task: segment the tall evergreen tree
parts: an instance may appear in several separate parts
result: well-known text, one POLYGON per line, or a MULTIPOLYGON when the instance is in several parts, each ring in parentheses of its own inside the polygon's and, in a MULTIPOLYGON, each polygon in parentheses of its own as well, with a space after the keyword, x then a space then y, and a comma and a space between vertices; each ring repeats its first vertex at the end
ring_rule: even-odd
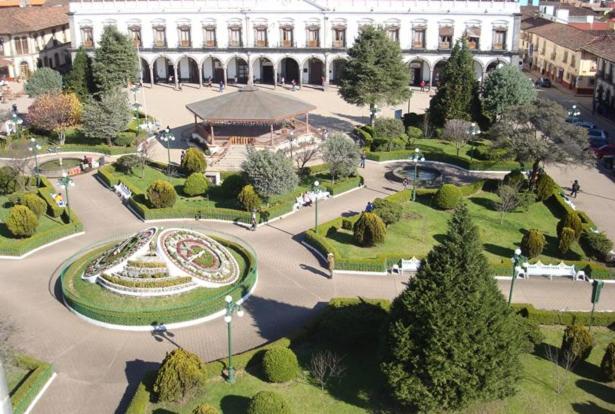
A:
POLYGON ((514 65, 507 64, 500 67, 488 75, 484 81, 483 86, 483 98, 482 102, 485 115, 494 121, 513 106, 526 105, 532 103, 536 98, 536 91, 531 79, 530 79, 514 65))
POLYGON ((96 92, 92 71, 92 62, 83 47, 80 47, 77 51, 73 62, 71 71, 66 74, 64 81, 64 88, 68 91, 75 93, 81 102, 85 102, 88 96, 96 92))
POLYGON ((346 102, 360 106, 369 105, 370 109, 370 120, 373 126, 377 105, 395 105, 409 98, 410 94, 409 86, 410 76, 408 68, 403 61, 399 45, 387 37, 382 28, 366 27, 361 32, 348 52, 349 58, 341 75, 339 86, 339 93, 346 102))
POLYGON ((500 398, 512 394, 520 372, 519 356, 522 344, 516 317, 507 305, 492 276, 479 239, 478 229, 472 222, 464 203, 458 205, 449 223, 448 231, 442 243, 434 247, 422 264, 416 277, 405 290, 393 303, 386 334, 382 369, 394 397, 401 405, 420 412, 456 410, 475 400, 500 398))
POLYGON ((100 91, 104 93, 108 92, 116 87, 124 88, 130 83, 137 82, 139 73, 138 60, 138 55, 136 50, 128 36, 119 32, 115 26, 107 26, 104 30, 98 47, 95 53, 95 58, 93 66, 94 78, 96 84, 100 91))
POLYGON ((126 128, 131 118, 131 114, 126 94, 118 89, 115 89, 101 96, 99 100, 90 99, 86 105, 82 114, 82 121, 83 131, 86 137, 96 140, 105 140, 110 147, 118 133, 126 128))
POLYGON ((429 119, 432 125, 436 127, 443 127, 446 121, 450 119, 462 119, 466 120, 470 119, 473 108, 473 99, 477 92, 476 82, 477 83, 474 71, 472 55, 464 38, 457 41, 452 49, 450 57, 444 66, 440 74, 438 89, 436 95, 431 99, 429 110, 429 119))

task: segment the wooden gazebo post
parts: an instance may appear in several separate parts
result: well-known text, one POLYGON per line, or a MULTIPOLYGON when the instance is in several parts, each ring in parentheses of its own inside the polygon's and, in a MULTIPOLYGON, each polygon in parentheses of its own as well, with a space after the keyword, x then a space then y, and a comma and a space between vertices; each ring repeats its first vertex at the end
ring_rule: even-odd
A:
POLYGON ((214 124, 210 123, 210 128, 211 144, 214 145, 215 145, 215 138, 213 125, 214 124))
POLYGON ((310 131, 309 122, 309 113, 306 113, 306 133, 310 134, 309 133, 310 131))
POLYGON ((273 146, 274 144, 274 129, 273 122, 270 126, 270 145, 273 146))

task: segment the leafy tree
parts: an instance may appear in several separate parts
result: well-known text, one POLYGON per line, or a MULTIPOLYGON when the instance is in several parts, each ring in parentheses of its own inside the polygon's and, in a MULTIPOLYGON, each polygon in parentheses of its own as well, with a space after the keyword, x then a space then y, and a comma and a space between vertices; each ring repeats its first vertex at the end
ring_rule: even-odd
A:
POLYGON ((253 186, 251 185, 245 185, 237 196, 238 200, 246 211, 252 211, 256 209, 261 205, 261 201, 253 186))
POLYGON ((561 239, 561 234, 564 228, 569 228, 573 230, 572 236, 575 241, 579 239, 583 230, 583 226, 582 221, 579 215, 576 211, 567 211, 562 219, 558 222, 557 229, 557 234, 561 239))
POLYGON ((456 155, 459 156, 460 149, 472 138, 472 134, 470 128, 472 127, 472 123, 468 121, 461 119, 450 119, 446 121, 442 135, 444 139, 454 144, 456 149, 456 155))
POLYGON ((46 94, 59 94, 62 90, 62 77, 59 72, 50 68, 43 67, 34 72, 24 86, 24 91, 31 97, 37 97, 46 94))
POLYGON ((375 120, 373 129, 374 133, 373 136, 377 139, 388 139, 397 138, 404 135, 404 127, 403 123, 401 119, 391 118, 379 118, 375 120))
POLYGON ((412 126, 409 126, 406 130, 406 134, 408 137, 408 144, 413 145, 416 141, 417 140, 423 138, 423 132, 420 128, 412 126))
POLYGON ((525 341, 515 314, 507 304, 493 278, 479 238, 479 231, 472 221, 466 205, 460 202, 449 222, 448 230, 441 243, 434 247, 423 262, 415 278, 392 304, 384 345, 384 358, 381 367, 394 398, 404 407, 421 412, 458 410, 477 400, 499 399, 512 394, 521 372, 519 356, 525 341))
POLYGON ((41 217, 45 213, 47 209, 47 205, 44 199, 43 199, 36 193, 26 193, 20 201, 20 203, 28 208, 36 215, 37 219, 41 217))
POLYGON ((79 47, 74 58, 70 72, 67 73, 64 78, 64 89, 77 95, 77 96, 81 102, 86 102, 89 96, 95 93, 96 89, 93 78, 92 67, 92 62, 90 58, 83 47, 79 47))
POLYGON ((0 169, 0 194, 6 195, 15 192, 18 185, 19 177, 19 171, 11 166, 2 166, 0 169))
POLYGON ((600 367, 604 380, 610 382, 615 380, 615 342, 610 342, 606 348, 605 353, 601 362, 600 367))
POLYGON ((221 193, 224 198, 231 199, 236 199, 238 195, 247 183, 245 178, 240 174, 231 174, 225 178, 219 188, 221 193))
POLYGON ((118 90, 114 90, 101 96, 100 100, 89 100, 85 107, 82 116, 83 131, 86 137, 98 140, 105 140, 110 147, 114 139, 120 131, 125 130, 131 118, 130 110, 126 94, 118 90))
POLYGON ((470 119, 472 108, 473 99, 476 94, 477 87, 473 64, 473 58, 465 39, 460 39, 455 44, 451 52, 451 56, 446 63, 440 73, 439 83, 437 93, 430 101, 429 114, 429 120, 432 126, 439 127, 443 127, 448 119, 461 119, 466 120, 470 119))
POLYGON ((484 112, 488 118, 494 121, 511 108, 517 106, 531 104, 536 98, 536 91, 531 79, 530 79, 514 65, 506 64, 496 69, 487 76, 483 83, 482 106, 484 112))
POLYGON ((373 203, 374 207, 373 213, 379 216, 385 224, 387 226, 395 223, 399 221, 401 217, 402 213, 402 206, 398 203, 392 202, 386 199, 376 198, 373 203))
POLYGON ((520 189, 527 188, 527 179, 525 175, 521 169, 518 168, 511 171, 510 173, 506 174, 503 180, 503 184, 513 186, 520 189))
POLYGON ((252 147, 248 147, 247 159, 242 164, 242 169, 245 174, 257 193, 262 197, 267 198, 273 195, 278 195, 287 193, 293 190, 298 184, 298 178, 293 166, 292 161, 281 152, 273 152, 269 150, 258 151, 252 147))
POLYGON ((187 195, 191 197, 199 195, 203 195, 208 189, 208 181, 206 177, 200 172, 195 172, 190 175, 185 181, 183 189, 183 192, 187 195))
POLYGON ((129 83, 134 83, 138 82, 139 67, 138 54, 130 39, 127 35, 120 33, 115 26, 111 25, 105 27, 104 31, 99 42, 99 46, 96 50, 93 66, 94 79, 98 89, 104 93, 108 93, 115 88, 123 88, 127 87, 129 83))
POLYGON ((116 169, 124 173, 128 174, 132 174, 135 168, 140 164, 140 160, 138 156, 134 154, 131 154, 122 156, 116 161, 115 165, 116 169))
POLYGON ((299 371, 299 366, 297 357, 291 349, 282 347, 274 347, 267 350, 263 357, 263 369, 266 377, 269 382, 280 383, 288 382, 296 377, 299 371))
POLYGON ((171 207, 175 204, 177 195, 175 190, 172 184, 167 181, 161 180, 156 180, 148 187, 147 192, 147 197, 149 201, 154 208, 166 208, 171 207))
POLYGON ((248 406, 247 414, 291 414, 291 410, 288 404, 279 393, 270 391, 261 391, 252 397, 248 406))
POLYGON ((575 232, 573 228, 567 227, 563 227, 559 233, 559 240, 558 249, 561 254, 566 254, 570 249, 575 240, 575 232))
POLYGON ((201 385, 205 380, 205 366, 198 356, 181 348, 177 348, 167 354, 160 367, 157 373, 153 388, 159 400, 164 402, 181 401, 189 391, 201 385))
POLYGON ((12 235, 16 237, 29 237, 34 234, 39 223, 36 215, 27 207, 23 205, 16 205, 11 208, 5 222, 5 224, 12 235))
POLYGON ((386 234, 386 228, 384 223, 380 217, 374 213, 367 212, 363 212, 359 218, 355 223, 353 227, 353 237, 356 243, 361 246, 367 247, 382 243, 384 242, 386 234))
POLYGON ((443 184, 438 190, 434 196, 432 201, 435 207, 439 209, 445 210, 449 210, 455 208, 459 203, 462 198, 461 190, 456 186, 452 184, 443 184))
POLYGON ((377 105, 395 105, 409 98, 410 94, 409 85, 409 71, 403 60, 399 45, 387 37, 385 32, 382 28, 366 27, 355 40, 353 45, 348 51, 349 58, 340 77, 339 88, 339 93, 346 102, 360 106, 369 105, 370 109, 370 123, 374 124, 377 105))
POLYGON ((207 165, 205 157, 203 153, 198 148, 190 147, 184 154, 181 164, 182 169, 188 174, 197 173, 202 173, 206 171, 207 165))
POLYGON ((69 94, 50 94, 40 95, 29 108, 27 116, 28 122, 36 128, 56 133, 58 138, 60 146, 65 143, 65 134, 67 129, 76 125, 80 122, 82 106, 79 100, 75 94, 71 93, 69 94))
POLYGON ((561 357, 577 363, 588 358, 593 348, 593 341, 592 336, 587 327, 580 325, 573 325, 566 328, 562 339, 561 352, 561 357))
POLYGON ((609 253, 613 248, 613 243, 604 232, 583 231, 581 235, 581 242, 583 243, 584 249, 589 256, 597 260, 604 261, 606 260, 609 253))
POLYGON ((539 256, 542 252, 546 243, 546 239, 543 233, 536 229, 530 229, 523 237, 521 241, 521 249, 524 255, 531 259, 539 256))
POLYGON ((333 133, 322 145, 321 150, 323 159, 330 167, 330 172, 333 182, 337 179, 342 178, 342 179, 355 174, 360 159, 359 148, 348 137, 341 133, 333 133))

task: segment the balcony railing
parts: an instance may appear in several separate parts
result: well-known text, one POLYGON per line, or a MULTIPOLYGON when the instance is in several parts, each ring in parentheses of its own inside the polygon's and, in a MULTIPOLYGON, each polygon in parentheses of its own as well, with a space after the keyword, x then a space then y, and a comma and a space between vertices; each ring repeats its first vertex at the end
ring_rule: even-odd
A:
POLYGON ((254 42, 254 46, 257 47, 268 47, 268 44, 267 40, 255 40, 254 42))
POLYGON ((440 42, 438 46, 439 49, 442 50, 447 50, 451 49, 451 43, 449 42, 440 42))
POLYGON ((332 47, 335 48, 345 48, 346 46, 346 42, 343 40, 334 40, 332 43, 332 47))
POLYGON ((215 40, 205 40, 203 43, 203 47, 206 48, 213 48, 217 47, 217 44, 215 40))
POLYGON ((425 43, 423 42, 413 42, 412 44, 412 48, 415 49, 425 49, 425 43))
POLYGON ((280 43, 280 47, 285 48, 292 48, 296 47, 295 43, 291 40, 282 40, 280 43))
POLYGON ((153 46, 155 48, 166 48, 166 41, 154 41, 153 46))
POLYGON ((137 48, 141 48, 142 47, 142 43, 141 42, 139 39, 133 39, 132 41, 133 47, 137 48))
POLYGON ((85 40, 82 42, 82 46, 85 48, 93 48, 94 46, 94 45, 93 41, 89 40, 85 40))
POLYGON ((235 40, 230 40, 228 44, 228 47, 237 48, 237 47, 241 47, 243 46, 241 41, 235 40))
POLYGON ((505 48, 505 44, 501 43, 495 43, 492 45, 492 49, 495 50, 504 50, 505 48))
POLYGON ((320 45, 318 40, 308 40, 306 43, 306 47, 311 48, 318 48, 320 45))
POLYGON ((180 40, 178 43, 178 47, 181 48, 190 48, 191 46, 191 41, 189 40, 180 40))

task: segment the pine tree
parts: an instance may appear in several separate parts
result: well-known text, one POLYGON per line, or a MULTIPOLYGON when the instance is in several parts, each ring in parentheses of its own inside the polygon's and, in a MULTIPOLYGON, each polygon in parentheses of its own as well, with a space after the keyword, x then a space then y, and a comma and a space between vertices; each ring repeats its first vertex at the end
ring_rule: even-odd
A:
POLYGON ((406 408, 426 412, 436 409, 443 411, 461 409, 474 400, 498 399, 512 394, 521 369, 519 359, 523 340, 513 312, 507 305, 492 276, 480 242, 477 227, 472 223, 466 205, 461 203, 456 209, 449 223, 448 231, 442 243, 434 247, 422 264, 416 277, 406 289, 393 303, 386 333, 382 369, 395 399, 406 408))
POLYGON ((139 72, 138 65, 138 56, 136 50, 128 36, 119 32, 115 26, 107 26, 104 30, 99 45, 95 53, 95 60, 93 65, 94 79, 98 88, 104 93, 110 91, 116 87, 125 88, 129 83, 133 83, 137 81, 139 72))
POLYGON ((73 92, 78 96, 81 102, 84 102, 88 97, 90 95, 96 92, 92 71, 92 63, 84 48, 80 47, 77 51, 71 70, 65 77, 64 82, 64 86, 66 90, 73 92))
POLYGON ((438 89, 437 94, 431 99, 429 110, 429 119, 431 124, 436 127, 443 127, 446 121, 450 119, 461 119, 466 120, 470 119, 473 108, 473 100, 477 90, 472 55, 468 47, 465 39, 459 39, 451 51, 451 55, 440 74, 438 89))

